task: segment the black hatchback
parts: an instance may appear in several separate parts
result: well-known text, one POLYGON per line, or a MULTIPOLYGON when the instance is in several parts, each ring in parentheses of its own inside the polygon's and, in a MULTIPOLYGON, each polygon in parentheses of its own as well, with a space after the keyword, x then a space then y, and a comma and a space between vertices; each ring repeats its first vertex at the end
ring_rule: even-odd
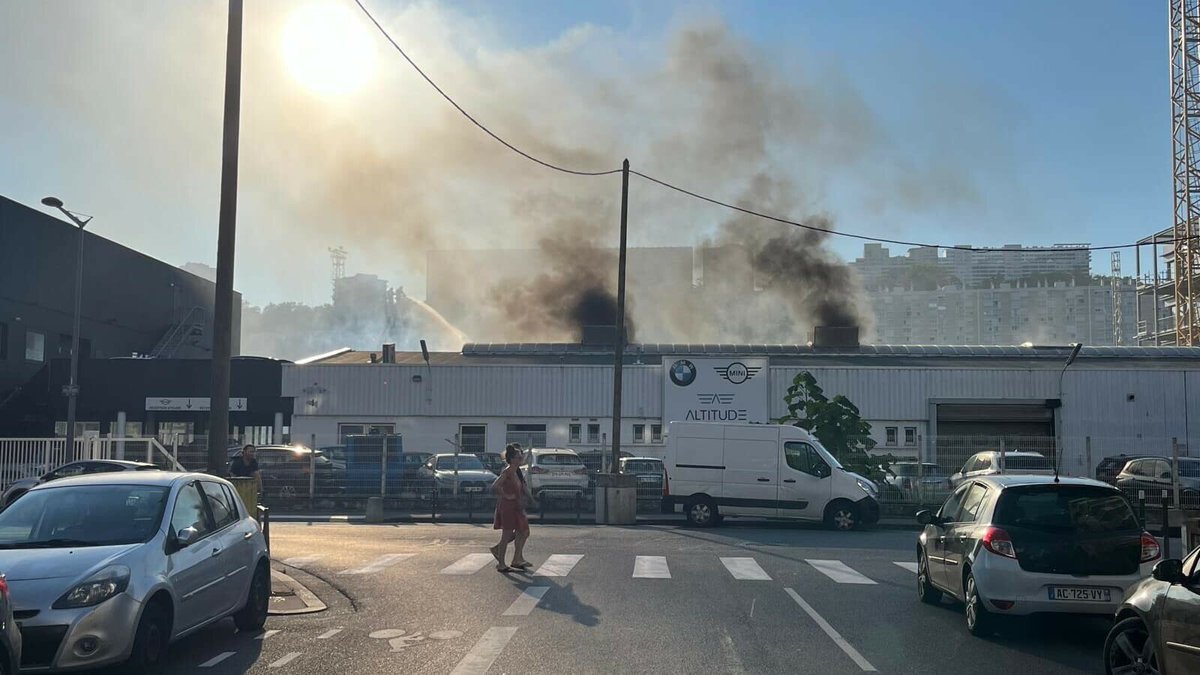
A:
POLYGON ((1148 673, 1174 675, 1200 673, 1200 546, 1182 560, 1169 559, 1156 563, 1151 576, 1129 588, 1115 616, 1115 622, 1104 644, 1105 671, 1109 675, 1125 673, 1148 673))

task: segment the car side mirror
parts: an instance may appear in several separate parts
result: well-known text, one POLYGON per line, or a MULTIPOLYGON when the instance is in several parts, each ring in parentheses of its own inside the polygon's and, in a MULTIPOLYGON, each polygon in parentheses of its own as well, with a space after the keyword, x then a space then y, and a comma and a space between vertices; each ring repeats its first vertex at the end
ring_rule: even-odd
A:
POLYGON ((915 515, 916 520, 921 526, 932 524, 935 522, 936 518, 932 512, 928 510, 920 510, 915 515))
POLYGON ((1181 560, 1177 559, 1167 559, 1161 561, 1154 566, 1152 570, 1152 577, 1157 580, 1173 584, 1182 583, 1186 580, 1183 573, 1183 564, 1181 560))
POLYGON ((193 527, 188 527, 179 530, 176 535, 176 543, 180 549, 185 548, 196 542, 199 538, 199 531, 193 527))

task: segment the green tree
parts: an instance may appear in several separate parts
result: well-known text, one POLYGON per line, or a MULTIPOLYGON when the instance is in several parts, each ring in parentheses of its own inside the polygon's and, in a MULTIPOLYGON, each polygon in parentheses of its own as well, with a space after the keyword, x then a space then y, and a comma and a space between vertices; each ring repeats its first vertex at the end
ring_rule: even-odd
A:
POLYGON ((811 373, 805 370, 795 377, 784 398, 789 413, 773 422, 780 424, 791 424, 811 432, 820 442, 847 469, 881 483, 888 474, 889 466, 896 459, 890 455, 870 454, 877 444, 871 437, 871 425, 862 419, 859 409, 843 394, 828 398, 811 373))

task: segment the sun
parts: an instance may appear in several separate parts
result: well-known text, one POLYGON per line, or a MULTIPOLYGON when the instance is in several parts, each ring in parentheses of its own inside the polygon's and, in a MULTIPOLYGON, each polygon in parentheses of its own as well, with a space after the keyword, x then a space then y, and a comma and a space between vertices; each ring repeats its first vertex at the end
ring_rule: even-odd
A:
POLYGON ((346 6, 323 0, 318 0, 294 10, 284 24, 281 44, 284 60, 292 76, 302 85, 316 93, 327 96, 345 95, 360 89, 372 77, 375 66, 375 56, 370 46, 370 36, 356 15, 346 6))

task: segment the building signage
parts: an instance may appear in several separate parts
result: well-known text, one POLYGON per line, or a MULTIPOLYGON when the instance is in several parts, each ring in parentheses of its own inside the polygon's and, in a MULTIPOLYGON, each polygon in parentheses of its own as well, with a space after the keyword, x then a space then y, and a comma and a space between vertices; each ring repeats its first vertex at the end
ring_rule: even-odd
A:
POLYGON ((767 423, 770 413, 768 360, 764 358, 705 358, 664 356, 664 421, 739 422, 767 423))
MULTIPOLYGON (((147 397, 145 410, 150 411, 210 411, 210 398, 206 397, 147 397)), ((247 411, 247 398, 231 398, 229 400, 229 411, 234 412, 247 411)))

